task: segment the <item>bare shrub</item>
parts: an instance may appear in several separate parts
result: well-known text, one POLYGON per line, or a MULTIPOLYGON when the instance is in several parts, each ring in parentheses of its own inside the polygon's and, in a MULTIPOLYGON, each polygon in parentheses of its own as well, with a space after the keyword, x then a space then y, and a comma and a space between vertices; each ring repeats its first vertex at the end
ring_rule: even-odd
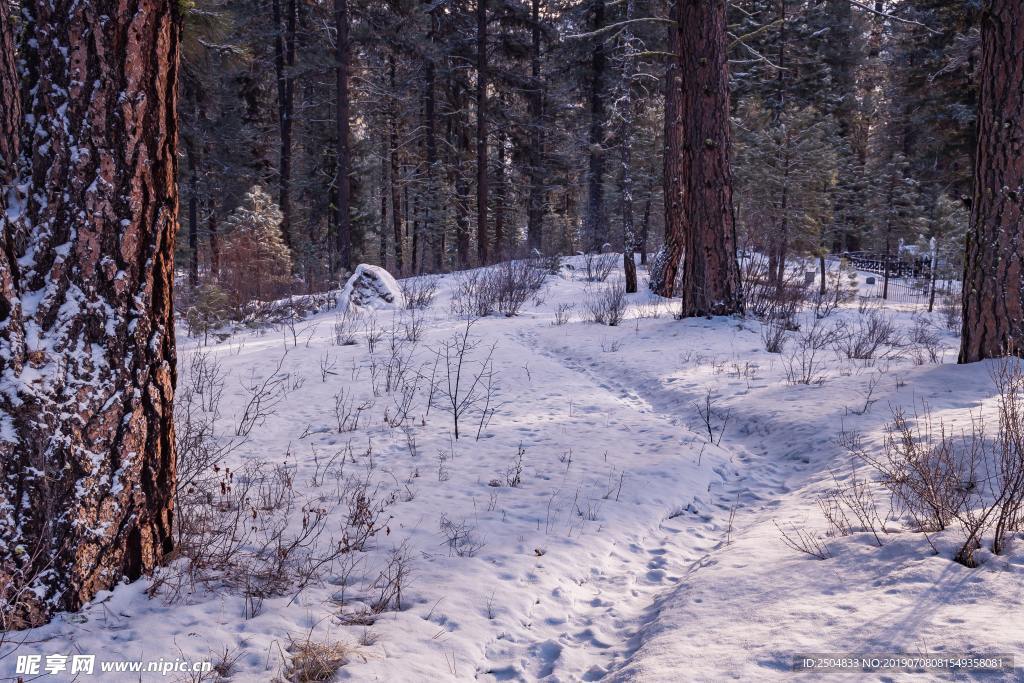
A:
POLYGON ((710 386, 706 388, 703 400, 693 404, 707 432, 709 442, 716 445, 720 444, 731 415, 731 410, 721 411, 717 405, 718 401, 713 394, 713 390, 710 386), (716 440, 715 434, 716 430, 718 435, 716 440))
POLYGON ((828 326, 820 319, 815 317, 812 322, 796 335, 794 347, 790 353, 784 355, 783 360, 787 381, 792 384, 822 384, 825 380, 824 372, 826 365, 825 361, 821 356, 822 351, 835 343, 836 333, 836 328, 828 326))
POLYGON ((162 569, 155 579, 150 593, 162 593, 172 600, 198 585, 223 587, 243 595, 246 619, 259 615, 264 598, 295 592, 293 597, 329 572, 346 578, 360 562, 360 554, 375 536, 386 529, 391 517, 386 513, 398 495, 371 484, 369 477, 344 477, 344 460, 333 469, 338 481, 334 498, 319 493, 306 499, 294 485, 296 465, 250 462, 237 471, 215 464, 195 478, 187 489, 179 492, 175 519, 179 541, 176 548, 177 561, 162 569), (337 508, 345 511, 343 523, 335 536, 328 531, 328 520, 337 508))
POLYGON ((496 296, 493 290, 494 283, 486 274, 484 269, 460 272, 453 276, 454 284, 451 300, 450 309, 453 316, 466 319, 472 319, 489 316, 494 309, 496 296))
POLYGON ((993 553, 1000 554, 1005 550, 1005 538, 1009 532, 1021 530, 1024 519, 1024 373, 1019 360, 1009 359, 1000 364, 993 372, 993 379, 999 395, 999 423, 996 444, 997 456, 995 466, 998 479, 998 511, 994 525, 993 553))
POLYGON ((963 321, 962 312, 962 300, 959 294, 951 293, 941 297, 939 307, 940 312, 947 331, 958 336, 961 334, 963 321))
POLYGON ((785 346, 787 329, 784 323, 776 320, 770 320, 762 325, 761 330, 761 337, 766 351, 770 353, 781 353, 785 346))
POLYGON ((356 335, 359 318, 358 314, 351 309, 347 309, 343 312, 335 316, 335 321, 333 327, 333 341, 336 346, 351 346, 357 343, 356 335))
POLYGON ((399 280, 399 286, 404 298, 406 308, 424 310, 430 307, 436 297, 440 280, 438 276, 429 275, 399 280))
POLYGON ((195 353, 189 358, 188 369, 184 372, 175 397, 175 438, 177 458, 177 480, 176 495, 189 491, 193 488, 195 480, 216 465, 224 461, 230 453, 245 441, 244 437, 229 438, 218 434, 216 426, 220 403, 226 381, 226 377, 215 357, 207 354, 195 353))
POLYGON ((854 455, 869 465, 878 473, 880 482, 891 494, 893 510, 910 517, 917 528, 923 531, 937 531, 946 529, 971 495, 969 491, 976 486, 977 452, 968 438, 959 439, 948 432, 943 424, 935 425, 929 412, 909 419, 902 409, 894 408, 880 455, 866 448, 858 436, 846 434, 841 437, 842 444, 854 455))
POLYGON ((425 322, 423 314, 416 309, 410 309, 408 313, 402 315, 402 324, 405 334, 405 340, 412 342, 416 342, 421 341, 425 327, 425 322))
POLYGON ((588 289, 588 298, 585 305, 591 321, 600 324, 606 324, 610 326, 616 326, 623 320, 627 305, 625 282, 620 278, 592 289, 588 289))
POLYGON ((834 471, 830 472, 835 486, 818 498, 818 504, 830 526, 830 535, 845 536, 857 531, 871 532, 877 546, 883 546, 879 533, 884 530, 884 520, 880 514, 870 483, 865 479, 859 477, 856 468, 852 468, 849 478, 844 480, 834 471))
POLYGON ((992 375, 999 395, 998 417, 995 437, 988 437, 985 417, 979 414, 972 419, 971 428, 958 436, 950 434, 940 422, 937 429, 926 406, 923 415, 915 414, 912 420, 895 408, 881 456, 865 448, 857 438, 845 436, 846 446, 856 455, 875 469, 882 485, 890 491, 893 509, 909 517, 922 532, 939 531, 957 522, 964 540, 953 559, 966 566, 976 566, 975 553, 989 529, 993 532, 992 550, 997 553, 1004 552, 1007 533, 1021 529, 1024 489, 1024 375, 1017 360, 1000 365, 992 375))
POLYGON ((898 349, 904 342, 892 317, 876 309, 868 311, 866 315, 858 317, 856 325, 852 326, 843 321, 837 324, 836 349, 851 359, 868 360, 880 357, 894 357, 898 355, 898 349))
POLYGON ((769 272, 767 260, 762 255, 746 261, 744 267, 744 279, 747 311, 753 316, 766 321, 778 321, 785 329, 798 330, 798 316, 805 306, 808 296, 807 287, 796 271, 785 273, 781 281, 773 274, 769 272))
POLYGON ((618 257, 616 254, 591 252, 584 255, 584 277, 587 282, 604 282, 609 276, 614 269, 618 261, 618 257))
POLYGON ((366 320, 364 324, 364 330, 368 353, 373 354, 377 346, 384 338, 385 332, 384 328, 378 325, 376 317, 371 315, 366 320))
POLYGON ((557 304, 555 311, 554 325, 559 326, 566 324, 571 320, 572 314, 575 308, 575 305, 570 303, 557 304))
POLYGON ((253 369, 249 380, 242 385, 249 397, 239 421, 236 431, 236 436, 248 436, 254 427, 261 426, 269 416, 275 414, 277 405, 284 399, 283 389, 289 375, 281 372, 287 353, 286 351, 282 356, 273 372, 269 373, 263 380, 258 379, 253 369))
POLYGON ((373 401, 357 401, 352 391, 343 388, 334 395, 334 412, 338 433, 351 432, 357 430, 362 413, 371 409, 373 405, 373 401))
POLYGON ((489 290, 493 292, 495 309, 507 317, 512 317, 518 314, 524 304, 542 290, 549 273, 538 263, 528 260, 510 260, 494 266, 486 271, 486 277, 490 282, 489 290))
POLYGON ((832 552, 825 542, 818 537, 815 533, 791 523, 787 529, 772 520, 778 530, 784 544, 792 549, 820 560, 832 558, 832 552))
POLYGON ((475 527, 471 525, 465 520, 457 523, 449 519, 446 515, 442 513, 439 524, 441 534, 445 537, 449 550, 449 556, 468 557, 473 557, 484 547, 485 543, 479 539, 475 527))
POLYGON ((404 541, 399 547, 393 548, 388 557, 383 568, 371 587, 378 595, 371 605, 371 612, 376 614, 389 610, 402 611, 402 595, 411 573, 412 565, 411 555, 404 541))
POLYGON ((910 350, 915 364, 922 365, 928 363, 941 364, 944 350, 939 333, 934 329, 929 321, 923 317, 917 317, 911 330, 910 337, 910 350))
POLYGON ((392 326, 384 340, 384 353, 372 355, 370 359, 370 366, 371 384, 374 396, 379 396, 391 393, 402 388, 407 382, 408 377, 417 371, 413 366, 413 360, 416 348, 416 342, 410 341, 404 331, 397 322, 393 322, 392 326))
POLYGON ((460 424, 463 417, 471 413, 481 413, 481 421, 478 436, 491 410, 490 406, 497 388, 494 383, 494 369, 492 360, 496 343, 487 348, 486 352, 475 358, 476 350, 482 345, 480 340, 469 335, 475 321, 469 320, 461 331, 444 340, 436 352, 436 357, 443 373, 434 385, 431 395, 438 407, 452 415, 455 440, 460 437, 460 424))
POLYGON ((814 305, 816 316, 820 318, 827 317, 837 310, 840 304, 850 300, 854 294, 852 289, 844 288, 844 276, 842 270, 838 272, 826 272, 826 285, 824 293, 819 289, 814 291, 810 298, 814 305))
POLYGON ((515 488, 519 487, 522 481, 522 474, 524 470, 523 462, 523 458, 525 454, 525 450, 521 443, 518 448, 516 458, 506 471, 505 476, 506 485, 511 488, 515 488))

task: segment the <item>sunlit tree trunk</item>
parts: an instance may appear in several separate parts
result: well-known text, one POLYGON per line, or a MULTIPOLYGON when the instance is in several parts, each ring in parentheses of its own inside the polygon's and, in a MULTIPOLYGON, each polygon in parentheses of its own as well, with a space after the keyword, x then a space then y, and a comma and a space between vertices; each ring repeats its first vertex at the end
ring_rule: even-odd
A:
POLYGON ((732 200, 732 181, 730 163, 729 81, 727 60, 726 3, 722 0, 677 0, 678 10, 679 52, 681 63, 681 93, 678 118, 674 123, 683 127, 672 136, 681 145, 665 165, 677 179, 682 199, 676 210, 681 209, 685 232, 681 292, 683 317, 721 315, 743 312, 743 305, 735 246, 736 242, 732 200))
POLYGON ((172 297, 174 239, 177 221, 175 95, 178 65, 178 3, 169 0, 54 0, 25 3, 17 88, 8 86, 15 57, 7 21, 0 28, 0 112, 4 131, 16 134, 0 144, 7 161, 12 143, 21 138, 17 182, 28 191, 13 196, 11 167, 5 163, 3 193, 11 199, 1 217, 3 252, 0 261, 0 519, 0 629, 44 623, 56 610, 77 609, 99 591, 150 572, 171 549, 175 461, 172 403, 175 379, 172 297), (18 114, 18 96, 27 108, 18 114))

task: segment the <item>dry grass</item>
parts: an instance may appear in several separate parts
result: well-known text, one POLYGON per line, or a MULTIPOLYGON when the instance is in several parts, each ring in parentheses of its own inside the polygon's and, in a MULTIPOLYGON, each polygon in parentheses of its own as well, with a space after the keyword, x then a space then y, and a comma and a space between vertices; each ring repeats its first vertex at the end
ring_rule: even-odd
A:
POLYGON ((303 683, 331 680, 342 666, 346 664, 358 648, 335 641, 318 642, 307 638, 301 641, 292 640, 288 648, 290 658, 286 672, 286 679, 293 683, 303 683))

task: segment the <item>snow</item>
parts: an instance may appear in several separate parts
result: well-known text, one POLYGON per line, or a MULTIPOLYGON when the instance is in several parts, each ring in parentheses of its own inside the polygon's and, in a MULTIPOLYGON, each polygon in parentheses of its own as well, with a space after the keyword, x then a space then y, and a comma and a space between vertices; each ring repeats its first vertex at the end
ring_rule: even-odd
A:
POLYGON ((397 310, 404 307, 404 297, 398 284, 392 275, 385 269, 378 266, 366 264, 360 264, 342 289, 340 300, 348 310, 385 310, 390 309, 397 310))
MULTIPOLYGON (((989 363, 955 366, 956 339, 943 331, 941 315, 907 303, 884 307, 905 331, 924 315, 948 347, 941 364, 917 364, 909 357, 864 363, 827 352, 822 385, 789 385, 781 356, 764 351, 757 320, 736 318, 675 320, 676 303, 640 291, 618 328, 583 321, 588 285, 565 269, 519 316, 482 318, 469 331, 479 343, 466 367, 474 373, 493 342, 497 410, 476 440, 477 421, 455 442, 449 413, 427 408, 423 383, 407 430, 387 426, 383 417, 395 414, 395 395, 372 396, 371 377, 386 355, 386 337, 371 356, 365 338, 372 327, 400 330, 409 323, 396 282, 380 268, 360 265, 354 277, 370 272, 396 300, 392 311, 363 306, 355 346, 334 346, 335 311, 320 312, 290 332, 249 331, 208 346, 178 330, 179 390, 190 383, 190 360, 203 353, 218 360, 226 377, 217 431, 229 439, 248 400, 245 385, 280 373, 289 377, 276 408, 229 457, 232 471, 257 460, 288 467, 301 501, 327 509, 327 529, 340 528, 348 510, 334 508, 332 477, 322 477, 323 460, 351 445, 353 455, 344 467, 396 496, 387 530, 374 538, 344 586, 336 568, 300 592, 265 598, 261 614, 247 619, 244 597, 224 586, 197 586, 175 600, 142 581, 100 595, 86 609, 28 633, 18 654, 96 653, 105 658, 202 660, 237 654, 231 681, 265 681, 286 671, 288 643, 308 638, 346 643, 354 652, 336 678, 355 681, 542 680, 701 681, 790 679, 793 657, 804 653, 1016 653, 1024 644, 1024 550, 1019 541, 1003 556, 984 555, 980 568, 968 569, 952 562, 954 534, 932 536, 941 553, 934 556, 923 536, 892 524, 879 549, 864 532, 826 540, 833 557, 818 561, 784 546, 775 523, 805 525, 825 533, 816 498, 851 469, 851 459, 835 440, 841 429, 858 430, 869 442, 880 439, 892 407, 912 407, 924 400, 949 425, 994 405, 989 363), (345 621, 375 599, 374 585, 391 551, 405 546, 412 563, 400 611, 384 611, 370 626, 345 621), (354 432, 337 433, 334 396, 342 389, 373 403, 354 432), (695 406, 710 390, 719 416, 710 441, 695 406), (441 528, 445 520, 470 532, 470 544, 452 547, 441 528), (559 304, 575 304, 573 319, 565 325, 552 324, 559 304), (520 449, 523 467, 518 486, 510 486, 520 449), (870 383, 876 382, 870 409, 860 414, 870 383)), ((454 276, 443 276, 434 306, 418 314, 424 327, 410 363, 429 377, 438 348, 466 325, 448 314, 454 276)), ((857 304, 850 302, 828 319, 857 320, 857 304)), ((858 675, 815 675, 807 680, 865 680, 858 675)), ((2 676, 15 664, 0 658, 2 676)))

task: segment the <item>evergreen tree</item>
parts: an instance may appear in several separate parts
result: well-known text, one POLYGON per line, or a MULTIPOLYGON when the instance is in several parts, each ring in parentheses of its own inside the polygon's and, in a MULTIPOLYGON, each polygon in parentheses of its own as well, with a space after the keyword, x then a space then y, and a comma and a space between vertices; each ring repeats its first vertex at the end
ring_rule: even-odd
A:
POLYGON ((290 252, 284 241, 281 229, 283 216, 279 208, 260 186, 253 186, 245 195, 241 204, 224 221, 224 250, 221 260, 221 279, 231 294, 235 305, 240 306, 250 300, 270 300, 283 295, 291 284, 292 262, 290 252))

